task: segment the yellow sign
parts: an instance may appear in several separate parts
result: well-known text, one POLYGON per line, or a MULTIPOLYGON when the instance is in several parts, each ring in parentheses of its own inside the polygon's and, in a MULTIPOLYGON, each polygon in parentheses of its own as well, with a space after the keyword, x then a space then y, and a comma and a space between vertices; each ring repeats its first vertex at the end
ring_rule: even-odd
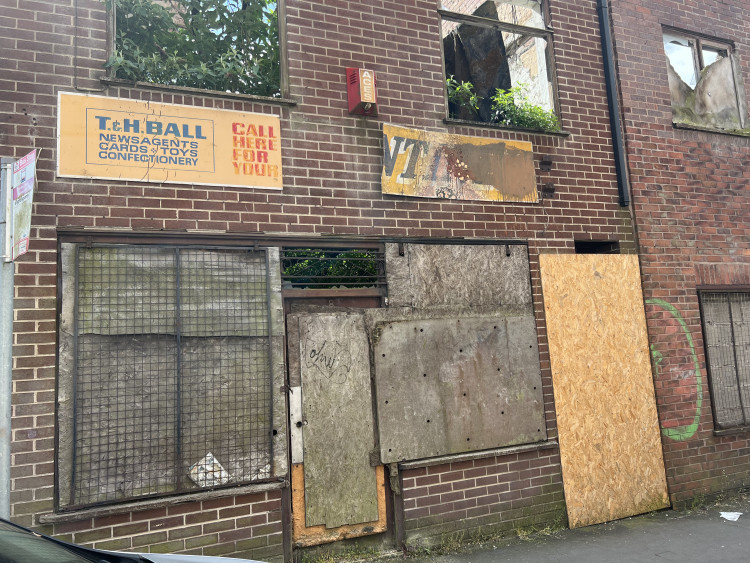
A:
POLYGON ((282 189, 280 122, 277 116, 69 93, 60 93, 58 103, 58 175, 66 177, 88 177, 161 183, 166 182, 205 185, 282 189))
POLYGON ((415 130, 384 124, 383 129, 384 158, 381 179, 382 192, 388 194, 432 198, 537 203, 538 197, 531 142, 507 141, 415 130))

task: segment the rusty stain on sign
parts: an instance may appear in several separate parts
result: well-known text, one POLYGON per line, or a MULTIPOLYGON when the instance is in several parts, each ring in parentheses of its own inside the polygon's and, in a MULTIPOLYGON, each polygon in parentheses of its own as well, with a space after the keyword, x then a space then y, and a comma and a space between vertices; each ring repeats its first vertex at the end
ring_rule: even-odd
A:
POLYGON ((531 142, 507 141, 415 130, 385 124, 383 128, 384 159, 381 179, 383 193, 408 196, 449 199, 526 202, 535 204, 538 200, 531 142))

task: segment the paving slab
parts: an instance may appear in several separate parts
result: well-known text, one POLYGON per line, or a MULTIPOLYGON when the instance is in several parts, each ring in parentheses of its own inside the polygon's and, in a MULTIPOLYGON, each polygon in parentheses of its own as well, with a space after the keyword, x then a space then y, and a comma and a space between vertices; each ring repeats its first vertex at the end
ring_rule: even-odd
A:
POLYGON ((407 558, 412 563, 500 563, 505 562, 522 563, 569 562, 582 563, 673 562, 690 563, 750 561, 750 494, 742 493, 730 499, 692 510, 676 511, 670 509, 583 528, 562 530, 548 535, 534 534, 523 540, 517 538, 501 539, 474 547, 461 553, 440 555, 434 554, 407 558))

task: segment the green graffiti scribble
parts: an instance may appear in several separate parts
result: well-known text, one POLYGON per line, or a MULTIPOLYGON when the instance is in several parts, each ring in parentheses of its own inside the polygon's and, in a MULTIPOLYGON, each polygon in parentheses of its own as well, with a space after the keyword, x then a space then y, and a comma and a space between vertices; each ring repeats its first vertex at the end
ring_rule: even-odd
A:
MULTIPOLYGON (((645 304, 652 304, 661 307, 670 313, 680 324, 690 347, 695 369, 697 391, 696 404, 696 412, 692 423, 684 426, 672 428, 662 428, 661 431, 663 435, 676 441, 682 441, 691 438, 697 430, 702 407, 702 379, 700 371, 698 358, 696 353, 691 335, 684 320, 678 310, 671 304, 661 299, 647 299, 645 304)), ((660 374, 660 364, 663 359, 663 355, 651 345, 651 352, 653 356, 658 378, 660 374)))
POLYGON ((655 347, 655 345, 651 344, 650 347, 651 354, 653 359, 657 374, 657 379, 660 374, 660 365, 663 360, 663 356, 655 347))

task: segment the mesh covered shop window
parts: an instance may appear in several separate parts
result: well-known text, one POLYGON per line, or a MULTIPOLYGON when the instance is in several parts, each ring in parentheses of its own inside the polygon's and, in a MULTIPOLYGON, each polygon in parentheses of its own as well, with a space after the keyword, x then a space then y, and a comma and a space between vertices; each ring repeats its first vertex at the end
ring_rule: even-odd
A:
POLYGON ((719 429, 750 425, 750 293, 746 292, 731 293, 725 292, 704 292, 700 295, 703 320, 703 326, 715 422, 719 429))
POLYGON ((72 435, 61 435, 60 441, 73 440, 69 497, 60 499, 61 506, 77 507, 263 480, 271 476, 271 389, 268 270, 265 251, 136 246, 77 246, 75 251, 74 356, 72 375, 73 412, 72 435))

